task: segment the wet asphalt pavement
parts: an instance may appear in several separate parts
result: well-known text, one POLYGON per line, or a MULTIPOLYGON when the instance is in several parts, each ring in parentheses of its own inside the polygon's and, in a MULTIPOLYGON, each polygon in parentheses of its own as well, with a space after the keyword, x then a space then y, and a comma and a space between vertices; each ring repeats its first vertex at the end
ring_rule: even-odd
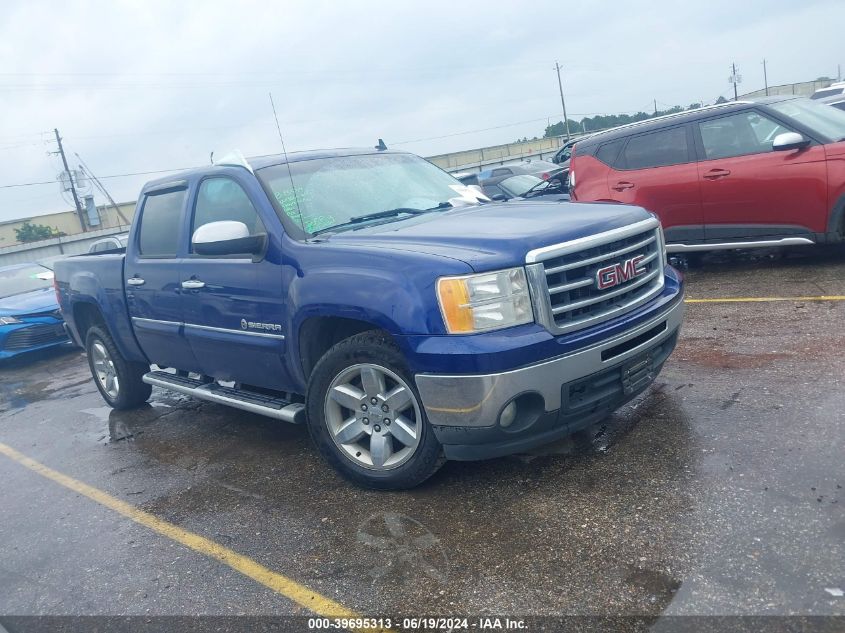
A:
MULTIPOLYGON (((689 304, 680 345, 648 392, 590 431, 530 454, 476 463, 449 463, 423 487, 404 493, 370 492, 348 484, 322 463, 302 428, 156 390, 148 407, 131 412, 110 411, 100 399, 80 351, 50 353, 0 366, 0 441, 35 460, 244 555, 364 615, 542 614, 845 614, 845 598, 832 595, 845 586, 845 301, 689 304)), ((0 455, 0 614, 303 614, 294 603, 217 561, 190 550, 0 455)), ((845 295, 845 249, 741 257, 720 254, 687 271, 687 298, 845 295)))

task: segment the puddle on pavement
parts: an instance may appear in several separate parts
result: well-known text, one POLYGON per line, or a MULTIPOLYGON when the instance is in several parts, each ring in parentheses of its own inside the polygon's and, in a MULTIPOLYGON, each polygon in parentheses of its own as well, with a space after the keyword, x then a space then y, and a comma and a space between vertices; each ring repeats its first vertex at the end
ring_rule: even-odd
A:
POLYGON ((631 568, 630 572, 624 579, 627 584, 646 592, 648 602, 657 605, 661 611, 669 604, 683 582, 669 575, 659 571, 637 568, 631 568))

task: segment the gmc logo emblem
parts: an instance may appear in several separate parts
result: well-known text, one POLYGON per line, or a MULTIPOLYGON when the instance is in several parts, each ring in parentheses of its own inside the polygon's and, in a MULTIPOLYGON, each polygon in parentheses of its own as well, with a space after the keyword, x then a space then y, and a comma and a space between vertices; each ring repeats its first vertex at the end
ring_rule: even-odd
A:
POLYGON ((598 289, 603 290, 613 287, 631 280, 645 273, 646 269, 642 265, 642 261, 646 258, 642 254, 628 260, 598 269, 596 273, 596 277, 598 289))

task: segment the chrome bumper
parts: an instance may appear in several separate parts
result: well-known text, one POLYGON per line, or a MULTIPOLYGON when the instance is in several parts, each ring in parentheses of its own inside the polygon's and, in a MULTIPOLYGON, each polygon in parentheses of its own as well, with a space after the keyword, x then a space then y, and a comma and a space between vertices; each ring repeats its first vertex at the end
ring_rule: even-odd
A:
POLYGON ((545 411, 550 412, 560 409, 562 385, 625 362, 673 335, 681 325, 684 312, 684 300, 679 300, 674 306, 633 329, 599 344, 550 360, 519 369, 495 374, 473 375, 445 375, 417 374, 416 383, 429 420, 434 425, 468 427, 489 427, 495 425, 500 412, 512 398, 525 393, 537 393, 543 398, 545 411), (659 332, 634 346, 603 360, 603 353, 660 326, 663 321, 666 325, 659 332))

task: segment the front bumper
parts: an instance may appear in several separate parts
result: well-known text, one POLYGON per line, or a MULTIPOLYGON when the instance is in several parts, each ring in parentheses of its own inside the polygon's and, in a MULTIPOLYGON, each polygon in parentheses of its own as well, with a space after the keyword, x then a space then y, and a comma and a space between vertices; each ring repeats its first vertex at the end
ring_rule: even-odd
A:
POLYGON ((479 375, 445 375, 417 374, 416 382, 427 416, 444 448, 447 457, 453 459, 477 459, 507 454, 541 444, 573 432, 605 416, 641 392, 651 383, 674 348, 684 314, 683 295, 679 293, 669 308, 628 331, 589 347, 546 361, 505 372, 479 375), (505 429, 497 423, 503 410, 515 398, 517 403, 516 419, 505 429))
POLYGON ((70 342, 65 331, 63 322, 50 317, 26 318, 23 323, 0 327, 0 359, 6 359, 29 352, 66 344, 70 342))

